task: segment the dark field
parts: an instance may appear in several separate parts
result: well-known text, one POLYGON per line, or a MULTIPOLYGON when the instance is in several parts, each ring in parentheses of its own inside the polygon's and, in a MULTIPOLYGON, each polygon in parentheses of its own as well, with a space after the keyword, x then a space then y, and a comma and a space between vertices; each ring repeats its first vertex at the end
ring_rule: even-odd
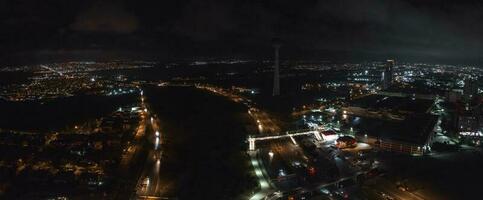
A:
POLYGON ((250 173, 250 166, 245 152, 246 126, 253 124, 247 114, 247 109, 241 105, 234 103, 223 97, 215 96, 193 88, 168 87, 166 88, 149 88, 145 91, 149 102, 153 110, 160 118, 163 137, 163 157, 161 163, 161 176, 164 182, 170 185, 168 191, 164 196, 175 196, 180 199, 240 199, 240 194, 244 194, 257 185, 250 173))
POLYGON ((7 129, 11 129, 25 131, 55 131, 73 126, 77 123, 81 123, 93 119, 104 116, 123 106, 131 105, 137 101, 135 95, 109 96, 94 96, 77 96, 52 100, 41 102, 9 102, 0 100, 0 127, 7 129))
POLYGON ((451 152, 441 152, 434 156, 430 155, 422 157, 415 157, 403 155, 395 156, 391 154, 383 154, 382 159, 389 167, 392 172, 390 177, 400 180, 409 180, 412 186, 421 193, 433 199, 480 199, 481 189, 481 185, 480 180, 482 180, 483 176, 480 172, 483 165, 483 155, 481 151, 463 150, 451 152))

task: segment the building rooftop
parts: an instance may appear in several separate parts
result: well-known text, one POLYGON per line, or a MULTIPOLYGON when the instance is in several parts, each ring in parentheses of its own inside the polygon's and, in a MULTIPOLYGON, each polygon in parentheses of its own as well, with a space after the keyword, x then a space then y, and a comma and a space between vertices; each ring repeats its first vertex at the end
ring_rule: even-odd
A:
POLYGON ((391 121, 373 118, 355 117, 352 121, 352 125, 358 130, 358 134, 362 135, 366 134, 378 138, 388 140, 392 140, 411 144, 422 145, 426 144, 428 137, 433 130, 437 122, 438 117, 434 115, 426 114, 409 115, 405 120, 400 121, 396 120, 391 120, 391 121))
POLYGON ((358 107, 365 108, 371 110, 387 110, 407 112, 416 113, 426 113, 430 109, 433 104, 433 100, 413 98, 409 97, 389 96, 374 94, 373 95, 369 95, 352 101, 352 105, 358 107))

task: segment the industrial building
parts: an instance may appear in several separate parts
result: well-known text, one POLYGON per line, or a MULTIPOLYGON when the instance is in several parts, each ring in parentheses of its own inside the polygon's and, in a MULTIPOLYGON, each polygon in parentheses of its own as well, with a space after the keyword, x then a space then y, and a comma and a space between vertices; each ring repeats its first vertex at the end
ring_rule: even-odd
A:
POLYGON ((374 94, 363 97, 352 101, 350 105, 343 108, 344 112, 352 117, 348 118, 350 126, 354 128, 356 137, 360 141, 370 144, 382 150, 419 155, 430 149, 439 117, 430 113, 431 108, 433 107, 434 101, 429 99, 419 99, 412 97, 378 95, 374 94))
POLYGON ((438 116, 427 114, 410 115, 404 120, 400 121, 396 120, 387 120, 372 118, 355 117, 353 123, 356 130, 356 138, 360 141, 370 144, 374 147, 382 150, 417 155, 421 155, 428 150, 429 150, 434 138, 436 125, 438 120, 438 116))

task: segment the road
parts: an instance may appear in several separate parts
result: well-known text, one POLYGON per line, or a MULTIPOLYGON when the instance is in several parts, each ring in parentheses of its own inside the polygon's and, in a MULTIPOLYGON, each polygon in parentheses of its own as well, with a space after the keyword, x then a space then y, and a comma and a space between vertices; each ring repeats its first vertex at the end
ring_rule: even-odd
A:
POLYGON ((271 134, 271 135, 275 134, 279 134, 281 131, 280 127, 271 119, 267 113, 255 108, 251 107, 249 109, 249 113, 252 118, 256 121, 258 128, 260 134, 271 134))
POLYGON ((268 174, 266 171, 262 161, 259 158, 259 151, 250 151, 249 154, 251 161, 251 163, 254 168, 255 173, 258 179, 260 186, 260 191, 259 191, 250 197, 250 200, 257 200, 265 198, 268 195, 273 193, 274 191, 275 190, 271 189, 275 187, 271 186, 272 182, 268 180, 270 179, 268 174))
POLYGON ((167 188, 168 184, 164 184, 161 180, 160 170, 162 158, 162 151, 161 147, 162 143, 162 135, 160 128, 160 123, 156 116, 150 112, 149 106, 145 102, 145 97, 141 91, 141 121, 135 134, 135 142, 131 143, 125 151, 126 151, 121 162, 127 165, 134 159, 131 159, 139 154, 144 150, 147 150, 147 155, 140 175, 135 186, 134 193, 130 199, 160 199, 163 193, 167 188))
POLYGON ((148 140, 148 147, 149 151, 145 163, 143 170, 136 186, 136 199, 157 199, 161 198, 163 194, 167 189, 168 184, 163 183, 162 179, 160 172, 161 163, 162 159, 162 151, 161 147, 162 143, 162 134, 160 130, 159 121, 155 116, 151 115, 148 123, 151 127, 150 131, 147 132, 146 136, 148 140))
POLYGON ((270 116, 265 112, 253 107, 251 101, 244 97, 239 95, 232 91, 210 86, 197 86, 197 88, 206 90, 229 98, 233 101, 238 103, 243 102, 249 109, 249 113, 256 122, 258 126, 259 132, 262 134, 272 134, 277 133, 277 134, 281 132, 280 128, 270 116))

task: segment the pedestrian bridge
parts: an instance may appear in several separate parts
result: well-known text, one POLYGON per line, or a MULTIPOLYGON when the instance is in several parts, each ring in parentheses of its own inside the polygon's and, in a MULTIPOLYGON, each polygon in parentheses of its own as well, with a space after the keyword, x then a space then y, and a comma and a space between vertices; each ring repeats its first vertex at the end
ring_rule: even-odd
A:
POLYGON ((286 138, 290 138, 294 144, 297 144, 294 138, 293 139, 294 136, 307 135, 313 134, 317 140, 321 141, 323 140, 319 132, 320 131, 309 129, 303 129, 305 130, 289 131, 284 134, 275 135, 263 136, 255 137, 249 136, 248 140, 249 146, 249 150, 253 152, 256 148, 255 143, 257 141, 268 140, 286 138))

